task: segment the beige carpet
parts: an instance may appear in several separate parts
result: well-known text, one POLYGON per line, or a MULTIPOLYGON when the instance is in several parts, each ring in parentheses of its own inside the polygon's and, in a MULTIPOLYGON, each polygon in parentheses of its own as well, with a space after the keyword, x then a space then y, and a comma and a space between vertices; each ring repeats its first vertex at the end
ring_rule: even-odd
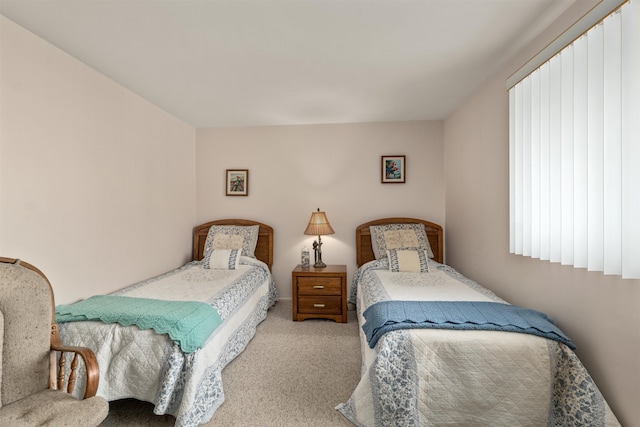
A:
MULTIPOLYGON (((291 301, 280 301, 270 310, 266 320, 259 325, 255 336, 244 351, 224 369, 222 374, 225 394, 225 401, 206 426, 242 426, 323 427, 352 426, 334 407, 348 399, 359 380, 361 363, 357 325, 354 311, 350 311, 348 324, 339 324, 330 320, 314 319, 297 322, 291 321, 291 301)), ((154 416, 152 404, 133 400, 111 402, 109 415, 102 426, 172 426, 175 421, 174 416, 154 416)))

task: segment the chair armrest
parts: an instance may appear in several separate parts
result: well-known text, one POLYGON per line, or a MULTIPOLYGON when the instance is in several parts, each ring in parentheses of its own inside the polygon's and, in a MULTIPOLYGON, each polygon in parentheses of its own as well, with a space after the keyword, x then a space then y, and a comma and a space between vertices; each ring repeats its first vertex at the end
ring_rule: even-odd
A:
POLYGON ((84 363, 86 375, 86 381, 83 399, 95 396, 99 383, 99 368, 96 356, 91 349, 84 347, 75 347, 62 345, 59 339, 58 332, 58 324, 52 325, 51 352, 49 389, 63 390, 70 394, 73 392, 75 386, 76 372, 78 356, 82 358, 84 363), (65 378, 66 373, 65 369, 66 359, 65 353, 73 353, 73 357, 70 364, 69 377, 65 378), (56 352, 60 353, 60 357, 56 358, 56 352), (63 389, 66 382, 66 390, 63 389))
POLYGON ((51 345, 52 355, 55 361, 55 352, 60 352, 57 367, 54 361, 53 366, 57 374, 56 377, 57 381, 53 388, 50 380, 50 388, 58 389, 62 390, 66 381, 67 384, 66 393, 72 393, 75 385, 77 362, 78 355, 82 358, 84 363, 86 374, 86 384, 83 399, 95 396, 99 382, 99 369, 97 359, 95 355, 91 349, 82 347, 76 347, 51 345), (65 379, 65 366, 66 360, 65 353, 72 353, 74 354, 70 367, 69 377, 65 379))

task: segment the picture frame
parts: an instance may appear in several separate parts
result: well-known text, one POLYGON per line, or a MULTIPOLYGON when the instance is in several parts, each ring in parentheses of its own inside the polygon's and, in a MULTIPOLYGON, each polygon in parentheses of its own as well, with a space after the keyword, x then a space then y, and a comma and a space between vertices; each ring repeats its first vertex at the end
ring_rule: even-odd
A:
POLYGON ((248 196, 248 181, 249 169, 226 169, 226 196, 248 196))
POLYGON ((406 155, 388 155, 386 156, 381 156, 381 183, 406 183, 406 155))

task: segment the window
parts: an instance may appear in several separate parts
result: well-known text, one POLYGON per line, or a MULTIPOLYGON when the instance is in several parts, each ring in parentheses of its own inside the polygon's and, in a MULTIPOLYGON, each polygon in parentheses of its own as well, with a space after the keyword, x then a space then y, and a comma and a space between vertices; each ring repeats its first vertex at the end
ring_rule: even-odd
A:
POLYGON ((640 279, 640 0, 630 0, 602 18, 572 42, 514 84, 509 83, 510 136, 510 252, 522 255, 634 279, 640 279))

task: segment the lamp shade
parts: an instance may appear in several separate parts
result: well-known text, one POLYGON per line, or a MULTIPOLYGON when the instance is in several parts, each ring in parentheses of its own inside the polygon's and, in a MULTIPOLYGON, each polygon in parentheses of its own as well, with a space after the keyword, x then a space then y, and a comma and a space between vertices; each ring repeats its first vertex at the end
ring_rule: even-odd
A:
POLYGON ((310 219, 306 229, 304 233, 306 235, 329 235, 335 233, 328 221, 326 214, 318 209, 318 212, 313 212, 310 219))

